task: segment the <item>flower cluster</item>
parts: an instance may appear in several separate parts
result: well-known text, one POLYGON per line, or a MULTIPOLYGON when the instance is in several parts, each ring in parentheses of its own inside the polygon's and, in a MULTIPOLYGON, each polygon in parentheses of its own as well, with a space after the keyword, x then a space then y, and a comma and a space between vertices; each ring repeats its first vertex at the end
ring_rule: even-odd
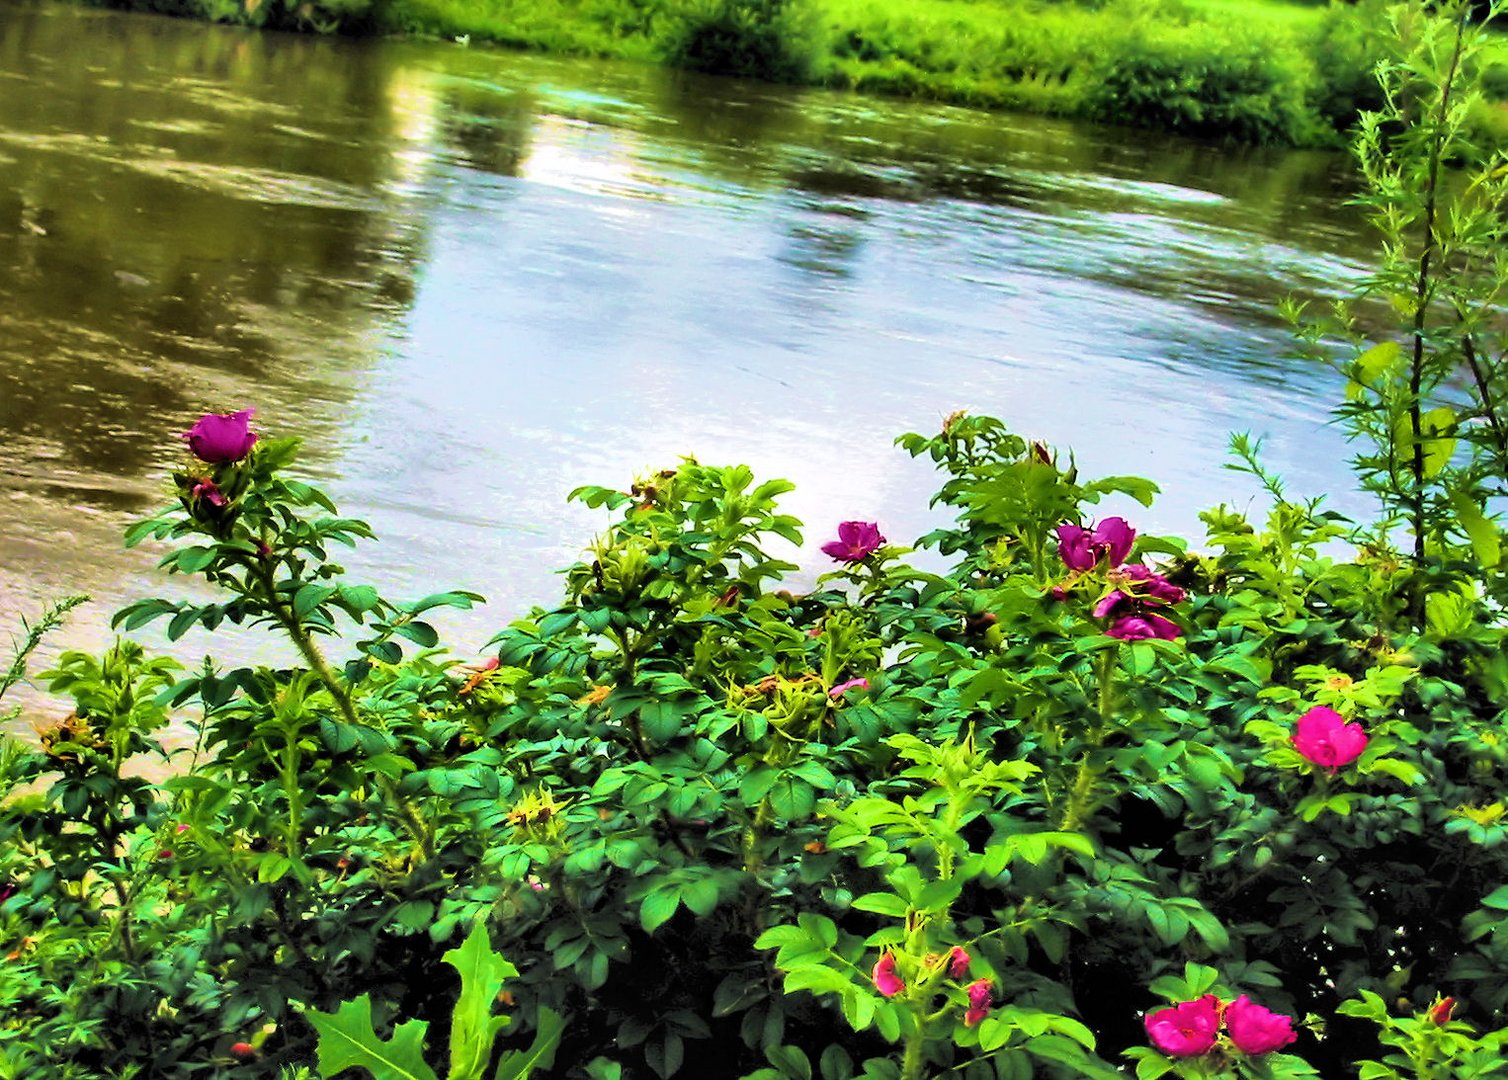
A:
MULTIPOLYGON (((954 946, 947 955, 929 954, 923 967, 922 982, 938 973, 945 964, 948 977, 955 980, 962 980, 968 976, 973 958, 962 946, 954 946)), ((993 981, 987 978, 979 978, 968 984, 964 989, 968 1003, 963 1018, 964 1027, 974 1027, 989 1015, 993 998, 993 981)), ((906 991, 906 984, 897 971, 897 961, 894 953, 886 950, 875 964, 871 974, 872 982, 880 994, 888 999, 906 991)))
MULTIPOLYGON (((1106 632, 1109 636, 1128 641, 1152 639, 1173 640, 1181 636, 1181 628, 1159 610, 1185 600, 1185 591, 1143 564, 1124 565, 1136 537, 1135 530, 1121 517, 1109 517, 1089 529, 1066 522, 1056 528, 1059 554, 1065 565, 1076 576, 1091 572, 1104 565, 1109 588, 1093 608, 1093 617, 1110 620, 1106 632)), ((1067 595, 1060 585, 1053 594, 1060 597, 1067 595)))
POLYGON ((1245 1055, 1257 1056, 1283 1048, 1297 1039, 1291 1017, 1274 1013, 1242 995, 1227 1004, 1212 994, 1206 994, 1201 998, 1149 1013, 1144 1020, 1150 1041, 1161 1051, 1173 1058, 1198 1057, 1213 1050, 1219 1041, 1222 1027, 1229 1044, 1245 1055))
POLYGON ((1338 769, 1355 761, 1362 753, 1369 741, 1360 723, 1348 722, 1335 710, 1326 706, 1317 706, 1310 709, 1297 721, 1292 739, 1295 749, 1306 759, 1335 773, 1338 769))

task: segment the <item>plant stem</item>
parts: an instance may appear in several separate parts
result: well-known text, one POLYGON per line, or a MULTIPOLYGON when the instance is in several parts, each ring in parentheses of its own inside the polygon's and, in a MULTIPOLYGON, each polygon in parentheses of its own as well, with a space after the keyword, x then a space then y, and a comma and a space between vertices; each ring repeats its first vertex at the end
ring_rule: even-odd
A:
MULTIPOLYGON (((1442 86, 1425 178, 1423 237, 1416 280, 1410 375, 1409 418, 1412 441, 1410 467, 1413 483, 1410 498, 1414 543, 1413 560, 1416 567, 1422 567, 1425 560, 1425 530, 1426 526, 1424 436, 1422 425, 1422 399, 1425 358, 1425 326, 1431 289, 1431 268, 1437 245, 1435 230, 1441 167, 1447 130, 1447 117, 1464 44, 1467 10, 1464 4, 1456 29, 1456 38, 1449 66, 1442 86)), ((1424 592, 1415 587, 1413 604, 1416 623, 1422 619, 1424 592)))
POLYGON ((1482 369, 1472 336, 1468 333, 1462 336, 1463 354, 1480 396, 1483 416, 1491 431, 1499 467, 1508 476, 1508 432, 1504 428, 1495 403, 1491 397, 1489 385, 1482 369))
POLYGON ((901 1080, 922 1080, 924 1063, 923 1054, 926 1035, 925 1023, 918 1017, 916 1030, 909 1035, 906 1041, 901 1071, 901 1080))
MULTIPOLYGON (((363 726, 357 716, 352 699, 337 677, 312 637, 295 616, 290 606, 279 602, 270 564, 262 560, 256 573, 265 591, 263 599, 268 610, 283 628, 312 671, 331 696, 345 721, 355 727, 363 726)), ((433 854, 433 843, 429 830, 412 805, 398 792, 396 784, 388 777, 378 774, 372 778, 385 797, 398 811, 417 846, 422 857, 428 860, 433 854)))

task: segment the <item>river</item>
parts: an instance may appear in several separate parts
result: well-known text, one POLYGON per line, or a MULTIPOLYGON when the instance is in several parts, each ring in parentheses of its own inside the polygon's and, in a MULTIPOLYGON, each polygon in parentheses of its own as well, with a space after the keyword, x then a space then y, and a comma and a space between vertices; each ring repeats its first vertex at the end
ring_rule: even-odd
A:
MULTIPOLYGON (((803 581, 827 561, 815 550, 843 518, 876 519, 892 541, 907 542, 931 526, 932 473, 890 445, 905 430, 935 430, 956 407, 996 414, 1025 434, 1073 447, 1085 472, 1150 475, 1165 493, 1139 526, 1199 535, 1198 510, 1218 502, 1260 506, 1255 483, 1221 468, 1229 430, 1265 434, 1269 461, 1298 494, 1330 493, 1339 509, 1357 509, 1340 435, 1325 423, 1340 386, 1333 375, 1286 358, 1289 336, 1273 309, 1283 295, 1325 298, 1355 279, 1371 253, 1344 155, 1230 148, 1139 132, 428 42, 365 42, 267 34, 76 7, 0 7, 0 629, 66 593, 92 594, 51 648, 108 642, 108 614, 125 601, 178 587, 153 573, 153 554, 121 549, 121 528, 163 501, 183 430, 202 412, 255 406, 260 429, 306 439, 305 467, 383 538, 343 560, 352 575, 401 599, 452 586, 483 592, 490 604, 443 623, 464 655, 510 619, 560 593, 556 576, 607 519, 564 500, 579 483, 627 484, 635 473, 690 455, 796 481, 784 505, 809 523, 803 581)), ((262 645, 192 631, 183 653, 262 657, 262 645)))

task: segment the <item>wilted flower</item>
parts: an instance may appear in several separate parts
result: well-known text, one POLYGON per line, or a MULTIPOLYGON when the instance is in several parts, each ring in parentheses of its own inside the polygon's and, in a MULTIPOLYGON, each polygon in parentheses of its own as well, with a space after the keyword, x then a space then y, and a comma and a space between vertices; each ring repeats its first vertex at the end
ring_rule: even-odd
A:
POLYGON ((187 432, 182 435, 194 455, 204 462, 215 464, 241 461, 249 452, 259 436, 249 429, 249 419, 254 413, 254 408, 227 414, 206 414, 187 432))
POLYGON ((1331 772, 1356 760, 1364 750, 1369 740, 1360 723, 1347 723, 1339 713, 1327 706, 1314 706, 1297 721, 1292 739, 1295 749, 1310 762, 1326 768, 1331 772))
POLYGON ((969 1005, 964 1015, 963 1021, 966 1027, 973 1027, 987 1017, 991 1007, 993 986, 989 979, 980 979, 969 985, 966 989, 969 1005))
POLYGON ((887 950, 873 967, 872 979, 877 990, 885 997, 892 997, 902 992, 905 988, 904 982, 896 973, 896 961, 893 954, 887 950))
POLYGON ((1086 572, 1093 569, 1103 556, 1111 567, 1119 566, 1129 554, 1136 533, 1122 517, 1111 517, 1099 522, 1091 531, 1069 523, 1060 524, 1055 530, 1059 540, 1059 553, 1067 568, 1077 572, 1086 572))
POLYGON ((849 690, 854 689, 868 690, 871 686, 867 678, 859 677, 834 685, 828 692, 829 697, 836 699, 849 690))
POLYGON ((838 525, 838 539, 822 545, 821 550, 834 559, 845 562, 861 562, 887 541, 879 531, 876 522, 844 521, 838 525))
POLYGON ((966 949, 956 945, 949 953, 949 976, 954 979, 962 979, 968 972, 972 958, 966 949))
POLYGON ((1251 1002, 1246 995, 1241 995, 1224 1008, 1224 1022, 1232 1043, 1244 1054, 1255 1056, 1275 1051, 1295 1041, 1297 1036, 1293 1029, 1291 1017, 1273 1012, 1251 1002))
POLYGON ((190 500, 201 500, 218 509, 224 508, 228 503, 225 497, 214 482, 207 478, 195 478, 189 492, 190 500))
POLYGON ((1195 1057, 1208 1051, 1214 1046, 1220 1023, 1220 1001, 1215 995, 1207 994, 1197 1000, 1183 1003, 1148 1014, 1144 1022, 1150 1041, 1161 1051, 1171 1057, 1195 1057))

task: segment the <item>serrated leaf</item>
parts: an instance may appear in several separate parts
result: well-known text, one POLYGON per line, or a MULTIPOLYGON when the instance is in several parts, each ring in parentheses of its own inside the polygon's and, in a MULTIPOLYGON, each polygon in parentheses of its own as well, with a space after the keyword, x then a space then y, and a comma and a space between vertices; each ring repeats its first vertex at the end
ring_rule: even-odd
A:
POLYGON ((493 1006, 506 980, 517 977, 516 967, 492 950, 483 918, 477 918, 462 945, 443 954, 442 961, 455 969, 461 977, 461 993, 454 1009, 450 1045, 450 1080, 469 1080, 480 1077, 491 1056, 498 1033, 511 1022, 509 1017, 492 1015, 493 1006))
POLYGON ((335 1077, 345 1069, 362 1068, 371 1073, 374 1080, 439 1080, 423 1059, 423 1042, 428 1026, 428 1021, 411 1020, 396 1026, 392 1039, 384 1041, 377 1036, 372 1025, 370 995, 362 994, 358 998, 343 1003, 335 1013, 329 1014, 310 1009, 304 1014, 318 1033, 317 1055, 319 1071, 327 1077, 335 1077))
POLYGON ((552 1065, 565 1025, 565 1018, 548 1007, 540 1007, 537 1034, 532 1044, 526 1050, 509 1052, 501 1061, 494 1075, 494 1080, 528 1080, 534 1069, 547 1069, 552 1065))

